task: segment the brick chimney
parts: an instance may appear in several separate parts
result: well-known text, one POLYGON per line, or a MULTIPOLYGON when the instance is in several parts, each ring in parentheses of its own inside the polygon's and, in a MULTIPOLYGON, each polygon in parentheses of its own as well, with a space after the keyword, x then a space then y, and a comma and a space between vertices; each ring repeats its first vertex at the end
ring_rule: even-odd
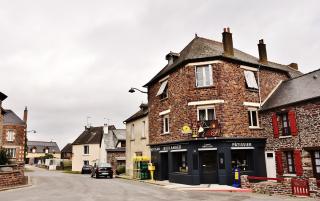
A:
POLYGON ((258 46, 259 56, 259 62, 263 63, 267 63, 268 61, 267 57, 266 44, 265 44, 263 39, 260 39, 259 42, 258 46))
POLYGON ((229 28, 224 28, 224 30, 222 34, 223 38, 223 41, 224 55, 233 56, 234 56, 233 43, 232 37, 232 33, 230 33, 230 28, 228 27, 229 28))
POLYGON ((26 124, 27 122, 28 116, 28 112, 27 105, 24 110, 23 120, 26 124))
POLYGON ((298 70, 298 64, 296 63, 290 63, 289 66, 294 69, 297 70, 298 70))

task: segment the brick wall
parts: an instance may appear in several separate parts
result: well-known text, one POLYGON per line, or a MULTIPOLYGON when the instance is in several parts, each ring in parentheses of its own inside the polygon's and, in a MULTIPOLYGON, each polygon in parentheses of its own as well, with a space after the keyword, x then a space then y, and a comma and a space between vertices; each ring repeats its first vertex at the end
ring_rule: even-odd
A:
POLYGON ((18 165, 7 167, 1 166, 0 169, 0 189, 14 186, 26 184, 27 179, 26 178, 24 175, 24 164, 16 164, 18 165), (9 168, 9 170, 3 171, 2 169, 7 169, 9 168), (12 167, 12 170, 10 170, 11 169, 12 167))
MULTIPOLYGON (((110 163, 114 172, 115 175, 118 164, 116 158, 117 157, 124 157, 125 159, 125 152, 115 151, 108 151, 107 154, 107 163, 110 163)), ((125 167, 125 164, 124 165, 125 167)))
POLYGON ((25 130, 26 126, 22 125, 3 125, 2 140, 3 138, 3 146, 6 148, 16 148, 16 161, 20 161, 20 162, 24 161, 24 154, 25 136, 25 130), (9 130, 13 130, 15 133, 14 141, 12 142, 7 141, 7 131, 9 130))
MULTIPOLYGON (((203 88, 196 88, 195 65, 188 65, 170 74, 168 81, 168 91, 169 95, 167 99, 163 100, 156 96, 160 86, 159 82, 150 85, 148 89, 149 113, 149 125, 150 144, 186 139, 187 135, 182 135, 180 130, 185 123, 192 125, 196 123, 197 119, 197 106, 187 106, 188 102, 206 100, 223 99, 224 104, 215 104, 216 116, 222 126, 222 132, 225 137, 230 136, 240 136, 238 137, 252 136, 257 137, 261 130, 249 129, 247 107, 243 106, 243 102, 259 102, 259 93, 256 91, 248 90, 245 84, 244 69, 240 68, 240 65, 221 61, 222 62, 212 64, 214 86, 203 88), (170 109, 170 135, 161 135, 163 123, 162 118, 158 113, 170 109)), ((262 100, 264 100, 274 87, 278 84, 280 80, 284 80, 288 78, 285 73, 271 71, 262 68, 260 73, 261 93, 262 100)))

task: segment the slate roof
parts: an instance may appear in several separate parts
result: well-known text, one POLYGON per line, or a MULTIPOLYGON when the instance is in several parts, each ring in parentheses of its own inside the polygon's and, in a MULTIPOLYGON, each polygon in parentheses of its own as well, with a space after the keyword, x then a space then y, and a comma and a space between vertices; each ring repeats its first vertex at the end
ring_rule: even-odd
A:
POLYGON ((73 145, 90 144, 100 144, 104 131, 102 126, 100 127, 86 127, 84 131, 82 133, 72 144, 73 145))
POLYGON ((31 152, 29 151, 35 147, 36 149, 36 153, 44 153, 43 149, 49 148, 49 153, 54 153, 52 152, 59 153, 60 153, 60 150, 56 142, 52 142, 38 141, 29 141, 27 142, 28 150, 29 152, 31 152))
POLYGON ((223 43, 216 41, 196 36, 179 54, 180 56, 170 65, 168 64, 155 76, 146 84, 143 86, 146 87, 162 78, 176 69, 191 61, 204 61, 209 59, 214 60, 219 60, 217 59, 226 60, 230 60, 257 67, 260 66, 268 68, 275 69, 287 72, 290 77, 295 77, 301 75, 302 73, 292 68, 287 65, 284 65, 268 61, 267 63, 260 63, 258 58, 234 48, 234 56, 224 55, 223 43))
POLYGON ((104 141, 106 150, 109 150, 116 149, 116 144, 117 146, 118 141, 122 141, 126 140, 126 130, 124 129, 111 129, 109 128, 107 133, 104 134, 104 141))
POLYGON ((26 125, 24 121, 11 110, 5 109, 4 112, 3 124, 6 125, 26 125))
POLYGON ((61 151, 61 152, 68 153, 72 153, 72 145, 73 144, 69 143, 66 145, 65 146, 61 151))
POLYGON ((272 94, 265 102, 262 106, 261 110, 267 110, 278 107, 292 104, 317 98, 320 98, 320 69, 317 70, 292 79, 287 80, 282 82, 278 87, 272 94))
POLYGON ((148 115, 148 104, 141 104, 140 106, 140 110, 124 121, 124 123, 128 123, 141 118, 147 115, 148 115))

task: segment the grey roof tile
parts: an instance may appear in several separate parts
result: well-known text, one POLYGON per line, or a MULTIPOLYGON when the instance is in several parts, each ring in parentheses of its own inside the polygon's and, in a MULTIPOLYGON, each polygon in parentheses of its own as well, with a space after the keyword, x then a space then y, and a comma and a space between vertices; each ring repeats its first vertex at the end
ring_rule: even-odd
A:
POLYGON ((28 150, 29 151, 34 148, 36 148, 36 153, 41 153, 45 152, 43 150, 47 148, 49 149, 49 153, 60 153, 60 150, 56 142, 52 142, 38 141, 29 141, 27 142, 28 150))
POLYGON ((5 109, 4 111, 4 115, 3 124, 6 125, 25 125, 25 122, 17 115, 11 110, 5 109))

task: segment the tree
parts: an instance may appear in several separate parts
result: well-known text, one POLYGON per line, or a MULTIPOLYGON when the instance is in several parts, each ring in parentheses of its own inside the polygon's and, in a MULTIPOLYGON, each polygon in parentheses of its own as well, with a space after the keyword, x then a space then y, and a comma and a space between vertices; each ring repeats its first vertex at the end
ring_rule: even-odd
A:
POLYGON ((4 165, 8 163, 8 158, 6 150, 4 148, 0 147, 0 165, 4 165))

